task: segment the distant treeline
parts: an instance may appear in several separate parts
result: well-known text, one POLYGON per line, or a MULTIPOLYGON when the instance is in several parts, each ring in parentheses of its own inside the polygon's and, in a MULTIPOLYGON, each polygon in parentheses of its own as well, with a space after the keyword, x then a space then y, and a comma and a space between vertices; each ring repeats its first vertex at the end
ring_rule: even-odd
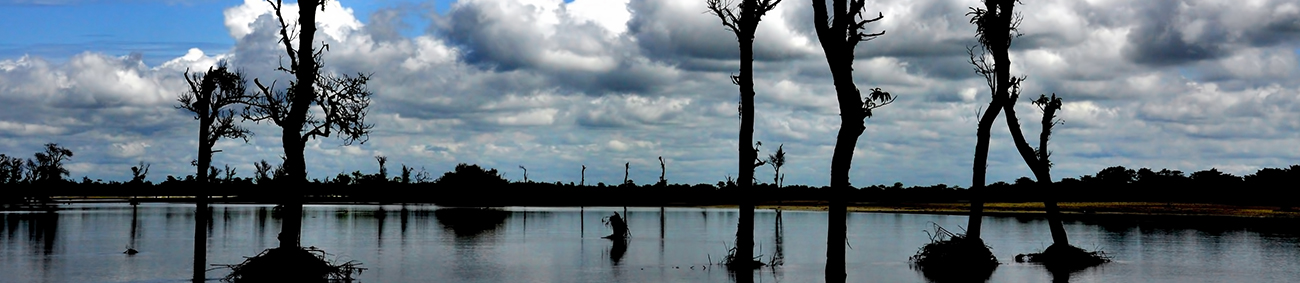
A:
MULTIPOLYGON (((293 188, 277 184, 284 175, 281 169, 265 161, 256 164, 252 177, 239 177, 233 168, 210 168, 210 180, 202 183, 191 175, 182 179, 170 176, 159 184, 144 180, 149 166, 144 164, 130 168, 133 176, 130 181, 67 180, 61 161, 72 156, 72 152, 50 143, 44 151, 29 161, 0 154, 0 202, 34 201, 53 196, 138 196, 183 197, 199 194, 230 197, 223 201, 238 202, 277 202, 282 197, 294 194, 308 195, 308 201, 415 203, 473 206, 533 205, 537 206, 660 205, 734 205, 737 187, 735 180, 720 181, 715 184, 672 184, 663 179, 653 184, 637 184, 631 179, 622 184, 542 182, 511 182, 495 169, 462 164, 436 178, 423 170, 402 165, 400 171, 391 176, 381 160, 380 171, 369 175, 358 171, 312 182, 309 188, 293 188)), ((1064 179, 1045 188, 1026 176, 1011 182, 996 182, 986 186, 985 199, 992 202, 1093 201, 1189 202, 1263 205, 1289 207, 1296 206, 1297 198, 1287 193, 1300 190, 1300 164, 1285 168, 1265 168, 1245 176, 1237 176, 1212 169, 1187 174, 1176 170, 1129 169, 1119 166, 1106 168, 1093 175, 1064 179)), ((896 183, 856 188, 842 196, 853 202, 960 202, 970 200, 970 190, 950 185, 911 186, 896 183)), ((757 185, 744 194, 763 204, 785 201, 816 202, 828 199, 831 188, 794 185, 780 187, 755 180, 757 185)))

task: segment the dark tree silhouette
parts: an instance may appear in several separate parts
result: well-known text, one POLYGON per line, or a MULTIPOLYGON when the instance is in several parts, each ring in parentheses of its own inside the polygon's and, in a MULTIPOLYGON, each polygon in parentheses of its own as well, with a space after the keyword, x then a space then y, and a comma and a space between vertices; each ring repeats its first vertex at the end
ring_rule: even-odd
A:
POLYGON ((1015 0, 984 0, 985 7, 981 8, 972 7, 968 14, 973 18, 969 21, 977 26, 976 36, 980 45, 980 54, 975 54, 976 47, 969 47, 970 63, 975 66, 975 71, 984 78, 991 91, 992 99, 989 105, 984 111, 977 125, 977 142, 973 164, 971 208, 971 212, 965 237, 972 240, 980 240, 983 208, 983 191, 985 186, 989 143, 992 126, 1004 104, 1009 103, 1011 89, 1019 84, 1020 78, 1011 76, 1008 50, 1012 38, 1018 34, 1017 28, 1019 21, 1014 12, 1015 0), (994 62, 988 62, 984 55, 992 55, 994 62))
POLYGON ((527 170, 525 166, 519 165, 519 168, 523 170, 523 181, 524 183, 528 183, 529 182, 528 177, 527 170))
POLYGON ((179 96, 177 108, 186 110, 194 114, 194 119, 199 121, 197 160, 195 164, 197 168, 195 177, 202 182, 208 182, 212 176, 208 176, 212 155, 222 151, 213 149, 217 141, 223 138, 242 139, 246 141, 251 132, 246 129, 234 124, 235 110, 230 107, 240 103, 248 98, 245 87, 247 82, 241 73, 229 71, 227 66, 223 63, 215 68, 211 68, 205 73, 190 73, 187 69, 185 77, 190 89, 179 96))
MULTIPOLYGON (((1019 122, 1014 110, 1014 105, 1018 95, 1018 91, 1013 91, 1011 99, 1004 105, 1004 113, 1007 119, 1008 127, 1018 151, 1037 179, 1036 183, 1040 189, 1050 189, 1053 183, 1050 173, 1051 163, 1049 159, 1050 153, 1047 148, 1052 128, 1057 122, 1055 116, 1062 106, 1062 101, 1054 94, 1049 98, 1042 94, 1039 99, 1032 101, 1044 112, 1042 120, 1042 131, 1040 135, 1040 146, 1036 149, 1030 147, 1021 131, 1019 122)), ((1055 200, 1047 199, 1044 203, 1048 218, 1051 234, 1055 245, 1070 246, 1069 241, 1060 219, 1060 211, 1055 200)))
POLYGON ((317 137, 330 137, 336 130, 346 146, 356 142, 364 143, 373 126, 364 122, 372 93, 367 89, 368 75, 360 74, 354 77, 343 75, 322 74, 321 55, 328 47, 318 50, 313 47, 316 30, 316 11, 323 8, 323 0, 298 0, 299 13, 296 38, 298 48, 294 47, 290 23, 286 23, 282 14, 283 4, 281 0, 266 0, 273 8, 280 27, 280 41, 284 46, 290 65, 277 68, 296 77, 286 90, 277 90, 273 81, 269 86, 254 78, 260 92, 253 99, 249 99, 244 118, 258 122, 269 121, 281 127, 285 161, 283 165, 289 185, 285 187, 285 216, 280 237, 280 248, 295 248, 299 246, 303 185, 307 182, 304 153, 306 141, 317 137))
POLYGON ((437 178, 434 182, 447 187, 458 188, 473 186, 495 186, 508 184, 508 181, 495 169, 484 169, 480 166, 460 163, 452 171, 444 173, 441 177, 437 178))
POLYGON ((580 180, 580 186, 585 186, 585 170, 588 168, 584 165, 582 165, 580 180))
POLYGON ((388 181, 387 175, 388 176, 386 167, 386 163, 388 159, 386 156, 381 155, 377 155, 373 158, 375 158, 377 162, 379 167, 378 176, 379 181, 384 182, 388 181))
MULTIPOLYGON (((186 110, 194 114, 194 119, 199 121, 197 159, 194 164, 196 168, 195 178, 203 184, 196 186, 196 239, 206 239, 207 197, 210 183, 215 177, 216 168, 211 166, 212 154, 221 151, 212 149, 221 138, 244 139, 247 143, 247 137, 252 132, 234 123, 235 111, 231 107, 247 99, 246 80, 240 72, 229 72, 227 65, 223 63, 203 74, 186 71, 185 76, 189 89, 178 97, 177 108, 186 110)), ((205 277, 206 242, 195 241, 194 279, 199 280, 205 277)), ((138 177, 133 179, 131 183, 141 183, 144 175, 132 172, 138 177)), ((147 168, 142 163, 143 170, 147 172, 147 168)))
POLYGON ((25 169, 24 164, 25 160, 17 157, 11 157, 0 153, 0 184, 18 184, 22 182, 25 169))
POLYGON ((150 164, 147 164, 141 161, 138 166, 131 167, 132 174, 132 178, 129 184, 133 184, 138 185, 143 184, 147 176, 150 166, 150 164))
POLYGON ((69 171, 63 167, 63 162, 73 156, 73 152, 66 148, 58 146, 56 143, 46 143, 44 152, 35 153, 34 158, 27 161, 27 182, 35 184, 38 183, 45 183, 64 182, 63 176, 69 176, 69 171))
POLYGON ((785 161, 785 153, 783 150, 783 144, 778 146, 778 150, 773 154, 769 155, 767 160, 767 164, 771 165, 774 169, 774 180, 773 184, 779 189, 783 180, 783 176, 780 172, 780 168, 784 165, 785 161))
POLYGON ((740 55, 740 75, 731 77, 733 83, 740 87, 740 103, 739 108, 741 123, 738 141, 738 151, 739 189, 736 194, 740 204, 740 220, 738 226, 736 245, 735 263, 751 264, 753 243, 753 224, 754 206, 750 198, 744 191, 750 188, 753 182, 754 168, 753 161, 758 159, 757 151, 750 148, 753 141, 754 115, 753 46, 756 29, 761 17, 774 8, 782 0, 745 0, 733 6, 731 1, 708 0, 706 4, 711 14, 719 17, 724 27, 735 35, 739 45, 740 55))
POLYGON ((894 102, 894 96, 875 87, 864 100, 853 79, 854 50, 858 43, 871 40, 884 34, 884 30, 878 33, 864 33, 866 24, 882 20, 883 14, 870 18, 862 16, 866 0, 834 0, 831 9, 827 8, 825 0, 812 0, 814 15, 814 25, 832 75, 841 115, 841 123, 832 157, 831 170, 831 193, 828 210, 827 266, 825 272, 827 282, 841 282, 846 278, 845 255, 847 224, 846 208, 842 195, 851 188, 849 174, 854 149, 859 138, 865 129, 865 119, 872 116, 872 110, 894 102))
POLYGON ((662 188, 667 186, 666 175, 666 165, 665 161, 661 156, 658 157, 661 167, 661 174, 659 178, 659 182, 655 185, 662 188))

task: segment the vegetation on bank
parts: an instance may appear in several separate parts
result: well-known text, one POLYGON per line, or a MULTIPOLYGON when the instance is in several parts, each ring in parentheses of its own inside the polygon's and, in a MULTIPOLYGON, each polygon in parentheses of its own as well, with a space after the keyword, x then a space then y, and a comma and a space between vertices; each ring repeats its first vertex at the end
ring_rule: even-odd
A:
MULTIPOLYGON (((621 184, 576 184, 572 182, 510 182, 499 170, 468 164, 461 164, 435 178, 425 170, 401 165, 400 171, 390 176, 386 164, 381 163, 377 173, 340 173, 331 178, 313 180, 308 199, 327 197, 344 201, 431 203, 451 205, 490 206, 519 205, 559 206, 574 205, 735 205, 732 194, 739 189, 734 180, 725 180, 712 184, 670 184, 664 179, 652 184, 639 184, 630 179, 621 184)), ((1238 176, 1211 169, 1186 174, 1176 170, 1130 169, 1120 166, 1106 168, 1095 174, 1063 179, 1044 189, 1027 176, 1008 183, 996 182, 986 186, 985 198, 987 202, 1020 203, 1052 198, 1062 202, 1095 202, 1194 203, 1267 206, 1290 212, 1300 206, 1287 194, 1297 189, 1292 185, 1300 180, 1300 164, 1284 168, 1265 168, 1245 176, 1238 176)), ((84 177, 79 181, 70 180, 61 163, 74 156, 72 152, 55 144, 48 144, 46 150, 29 159, 0 154, 0 202, 11 203, 54 196, 192 196, 199 183, 192 174, 181 179, 170 176, 160 183, 146 181, 148 163, 129 168, 133 175, 130 181, 93 180, 84 177)), ((278 181, 285 176, 280 168, 264 161, 256 164, 251 176, 243 177, 232 167, 210 168, 209 186, 213 186, 213 195, 225 196, 225 202, 275 202, 278 181)), ((849 202, 883 204, 964 202, 972 197, 966 188, 946 185, 911 186, 895 183, 856 188, 839 195, 849 202)), ((801 185, 780 186, 756 181, 750 192, 758 202, 817 203, 832 195, 830 188, 801 185)))

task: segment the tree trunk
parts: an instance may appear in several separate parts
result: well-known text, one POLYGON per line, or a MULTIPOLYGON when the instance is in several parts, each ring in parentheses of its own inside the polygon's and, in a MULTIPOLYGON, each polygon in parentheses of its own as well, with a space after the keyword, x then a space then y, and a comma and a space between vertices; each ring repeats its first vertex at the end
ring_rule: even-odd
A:
MULTIPOLYGON (((851 187, 849 176, 853 155, 858 139, 865 129, 863 118, 859 109, 842 106, 846 105, 841 101, 841 125, 833 154, 831 168, 831 194, 828 205, 827 264, 825 274, 827 282, 843 282, 846 277, 846 255, 845 251, 847 228, 847 208, 844 200, 851 187)), ((856 87, 846 91, 857 92, 856 87)), ((856 94, 853 100, 856 104, 856 94)), ((846 96, 841 95, 841 100, 846 96)))
POLYGON ((741 124, 738 141, 738 189, 736 193, 740 211, 737 233, 735 260, 740 260, 744 267, 749 267, 753 258, 753 240, 754 204, 750 196, 754 175, 754 163, 757 158, 757 153, 754 148, 753 138, 754 124, 754 98, 755 94, 753 78, 753 54, 752 50, 754 29, 757 23, 756 18, 744 16, 746 20, 755 19, 754 27, 747 28, 738 39, 740 47, 741 58, 740 75, 739 80, 741 95, 741 124))
MULTIPOLYGON (((1015 101, 1007 101, 1003 107, 1009 129, 1018 151, 1036 177, 1038 186, 1040 190, 1050 187, 1053 182, 1051 178, 1049 164, 1045 158, 1041 160, 1036 156, 1033 148, 1029 146, 1021 130, 1019 122, 1014 109, 1015 101)), ((1055 244, 1069 245, 1068 237, 1060 220, 1060 212, 1056 202, 1045 199, 1044 203, 1049 222, 1049 227, 1055 244)), ((1045 121, 1043 133, 1040 137, 1041 144, 1040 148, 1045 154, 1047 137, 1050 133, 1050 113, 1045 113, 1045 121)))
POLYGON ((298 248, 299 244, 302 216, 303 188, 306 182, 304 155, 305 143, 302 142, 298 131, 286 128, 283 132, 285 153, 284 168, 287 175, 283 181, 277 180, 276 184, 283 193, 283 201, 281 213, 282 221, 282 229, 279 236, 280 248, 298 248))
MULTIPOLYGON (((196 206, 194 236, 193 282, 204 282, 206 273, 206 244, 207 232, 206 228, 209 218, 209 211, 205 193, 201 193, 196 202, 196 206)), ((200 188, 207 188, 206 184, 201 184, 200 188)))
POLYGON ((194 241, 193 278, 194 282, 201 282, 205 279, 206 263, 206 228, 207 195, 210 188, 208 172, 211 162, 212 150, 215 140, 212 136, 211 127, 216 117, 210 103, 214 91, 211 87, 215 79, 205 75, 200 88, 200 93, 195 94, 196 110, 200 123, 198 137, 198 148, 196 180, 200 183, 195 192, 196 218, 194 230, 194 241))
POLYGON ((983 204, 983 192, 986 182, 987 161, 991 134, 991 128, 998 115, 1001 101, 995 98, 989 105, 982 115, 977 128, 977 142, 973 164, 972 184, 970 189, 971 209, 967 227, 966 237, 974 239, 979 239, 981 235, 983 204))
POLYGON ((287 174, 288 181, 276 183, 289 191, 282 211, 283 225, 279 241, 281 248, 298 248, 301 230, 303 192, 299 190, 307 183, 304 154, 305 140, 301 133, 309 107, 315 99, 314 83, 317 75, 317 64, 313 56, 314 35, 316 30, 315 15, 319 2, 315 0, 303 0, 298 2, 299 8, 299 44, 297 50, 298 63, 295 67, 296 82, 289 112, 284 122, 282 139, 285 150, 284 168, 287 174))

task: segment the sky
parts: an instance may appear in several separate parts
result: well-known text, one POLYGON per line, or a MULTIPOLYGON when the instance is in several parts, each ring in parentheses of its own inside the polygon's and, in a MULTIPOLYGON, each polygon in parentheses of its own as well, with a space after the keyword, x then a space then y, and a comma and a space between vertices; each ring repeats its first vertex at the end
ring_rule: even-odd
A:
MULTIPOLYGON (((331 1, 318 15, 318 40, 331 46, 322 59, 327 73, 372 74, 368 87, 375 94, 365 121, 375 125, 366 142, 347 146, 336 137, 311 140, 305 153, 310 178, 325 179, 341 173, 378 171, 375 155, 388 156, 389 173, 406 164, 438 176, 462 162, 496 168, 511 180, 522 180, 524 166, 531 181, 577 183, 585 164, 587 183, 622 183, 624 163, 630 164, 629 178, 641 185, 658 181, 660 155, 666 160, 666 178, 673 183, 714 183, 737 175, 738 89, 728 77, 739 72, 739 50, 734 36, 697 0, 563 0, 331 1)), ((1213 168, 1238 175, 1300 163, 1300 5, 1290 1, 1026 1, 1015 8, 1022 18, 1011 52, 1011 74, 1026 76, 1017 110, 1030 143, 1037 145, 1041 112, 1028 101, 1040 94, 1057 94, 1065 103, 1049 146, 1055 179, 1093 174, 1109 166, 1196 171, 1213 168)), ((54 142, 75 152, 66 165, 73 179, 129 180, 131 165, 150 163, 149 181, 194 174, 197 128, 193 115, 176 108, 176 98, 187 89, 183 75, 224 61, 251 77, 287 85, 289 77, 275 70, 283 53, 269 6, 264 1, 166 0, 0 0, 0 153, 27 158, 54 142)), ((864 14, 885 16, 867 32, 886 31, 882 37, 857 45, 853 77, 858 89, 881 88, 899 97, 895 103, 875 110, 856 146, 850 178, 855 186, 885 184, 970 186, 978 114, 990 101, 990 90, 968 62, 975 31, 966 13, 980 1, 869 0, 864 14)), ((754 139, 762 142, 760 157, 784 147, 786 184, 828 185, 830 161, 840 121, 830 73, 812 25, 812 8, 807 1, 786 0, 763 18, 755 38, 756 113, 754 139)), ((221 140, 213 164, 233 166, 241 177, 252 177, 257 160, 278 161, 283 152, 277 127, 243 121, 255 134, 248 140, 221 140)), ((994 126, 988 168, 990 182, 1033 176, 1013 146, 1005 120, 1001 117, 994 126)), ((765 166, 755 170, 759 182, 772 182, 773 169, 765 166)))

